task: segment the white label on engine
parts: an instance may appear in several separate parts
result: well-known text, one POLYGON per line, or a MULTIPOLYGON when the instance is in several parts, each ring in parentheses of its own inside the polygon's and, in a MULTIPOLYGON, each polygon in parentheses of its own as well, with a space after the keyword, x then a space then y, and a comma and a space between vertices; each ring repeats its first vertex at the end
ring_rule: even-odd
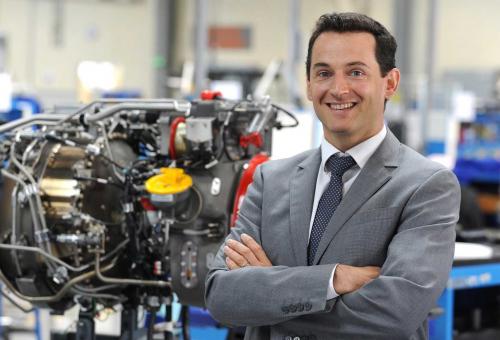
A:
POLYGON ((215 177, 212 182, 211 189, 211 194, 215 196, 219 194, 220 192, 221 186, 221 182, 220 178, 216 177, 215 177))

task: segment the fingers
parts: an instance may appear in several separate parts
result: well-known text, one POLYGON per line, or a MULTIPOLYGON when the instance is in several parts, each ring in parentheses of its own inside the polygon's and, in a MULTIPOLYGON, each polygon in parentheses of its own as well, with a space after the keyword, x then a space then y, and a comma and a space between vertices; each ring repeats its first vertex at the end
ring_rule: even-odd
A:
POLYGON ((226 257, 226 263, 229 269, 232 270, 237 269, 242 267, 239 266, 233 261, 228 257, 226 257))
POLYGON ((249 265, 249 260, 248 262, 246 258, 236 251, 228 246, 224 246, 224 252, 227 258, 234 262, 237 266, 242 267, 249 265))
POLYGON ((242 243, 234 240, 229 239, 226 243, 227 247, 228 247, 233 251, 237 253, 245 259, 245 261, 251 265, 259 265, 260 263, 256 256, 255 255, 252 251, 252 250, 242 243))
POLYGON ((265 266, 270 266, 272 265, 270 261, 262 248, 253 238, 246 234, 242 234, 241 237, 242 242, 248 247, 260 263, 265 266))
POLYGON ((241 234, 241 242, 231 239, 227 240, 224 250, 227 259, 229 259, 236 267, 231 268, 228 261, 228 266, 230 269, 234 269, 250 265, 253 266, 272 266, 272 264, 265 253, 263 249, 253 238, 246 234, 241 234))

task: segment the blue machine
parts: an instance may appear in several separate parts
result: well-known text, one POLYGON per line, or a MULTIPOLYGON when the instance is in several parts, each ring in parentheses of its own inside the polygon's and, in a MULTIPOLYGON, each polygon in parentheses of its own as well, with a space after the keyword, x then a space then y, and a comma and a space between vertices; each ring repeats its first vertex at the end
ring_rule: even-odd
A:
POLYGON ((455 294, 457 290, 476 288, 482 288, 500 285, 500 263, 494 262, 495 263, 471 264, 464 264, 453 267, 450 276, 446 289, 438 300, 438 305, 443 309, 443 314, 435 319, 429 321, 429 340, 452 340, 453 336, 454 306, 455 294))
POLYGON ((23 113, 36 114, 42 112, 42 108, 41 104, 39 100, 33 97, 20 95, 12 96, 11 110, 6 112, 0 112, 0 121, 6 122, 21 118, 23 115, 23 113))

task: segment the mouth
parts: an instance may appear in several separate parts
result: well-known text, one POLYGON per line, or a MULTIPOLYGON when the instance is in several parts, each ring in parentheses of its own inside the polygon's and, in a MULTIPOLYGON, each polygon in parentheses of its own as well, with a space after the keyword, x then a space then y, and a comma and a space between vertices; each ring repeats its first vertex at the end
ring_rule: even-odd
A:
POLYGON ((351 102, 347 103, 327 103, 327 105, 330 109, 335 110, 341 111, 342 110, 348 110, 354 107, 357 103, 351 102))

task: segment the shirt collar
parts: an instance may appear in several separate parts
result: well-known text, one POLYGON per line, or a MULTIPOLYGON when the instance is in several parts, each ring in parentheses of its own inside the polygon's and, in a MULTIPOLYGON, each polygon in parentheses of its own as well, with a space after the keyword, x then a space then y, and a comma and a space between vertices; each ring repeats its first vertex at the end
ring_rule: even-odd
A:
POLYGON ((366 164, 369 159, 376 150, 380 145, 384 139, 387 133, 387 129, 384 123, 381 130, 375 135, 351 148, 344 153, 343 153, 334 146, 327 141, 324 137, 321 143, 321 153, 322 159, 320 167, 322 169, 324 169, 325 164, 329 157, 339 152, 342 155, 348 154, 355 160, 357 165, 362 169, 366 164))

